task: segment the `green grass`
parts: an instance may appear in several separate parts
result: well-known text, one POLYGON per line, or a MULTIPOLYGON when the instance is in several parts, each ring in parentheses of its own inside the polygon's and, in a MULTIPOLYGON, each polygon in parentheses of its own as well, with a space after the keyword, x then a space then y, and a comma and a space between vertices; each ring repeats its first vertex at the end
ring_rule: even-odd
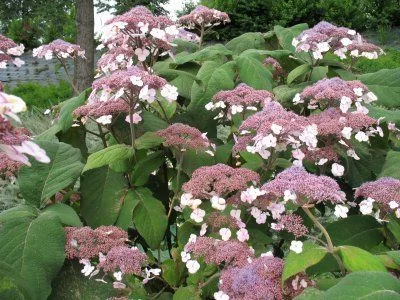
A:
POLYGON ((376 72, 382 69, 388 69, 399 68, 400 66, 400 50, 394 48, 390 48, 386 50, 385 51, 386 54, 381 56, 377 59, 375 60, 371 60, 364 58, 360 58, 356 64, 356 67, 360 69, 363 73, 371 73, 376 72))
POLYGON ((73 96, 73 91, 71 85, 66 81, 60 81, 59 83, 55 84, 42 85, 36 82, 32 82, 20 83, 16 86, 12 88, 6 88, 6 92, 20 97, 24 100, 29 108, 33 107, 44 108, 48 108, 60 102, 70 98, 73 96))

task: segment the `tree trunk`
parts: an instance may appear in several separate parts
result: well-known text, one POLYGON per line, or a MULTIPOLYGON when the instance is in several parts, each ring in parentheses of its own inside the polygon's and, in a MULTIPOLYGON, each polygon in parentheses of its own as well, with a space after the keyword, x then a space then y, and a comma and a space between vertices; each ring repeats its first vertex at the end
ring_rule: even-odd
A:
POLYGON ((91 86, 94 74, 94 0, 76 0, 76 20, 77 30, 76 43, 81 46, 81 48, 85 50, 86 59, 76 58, 74 76, 75 85, 80 92, 91 86))

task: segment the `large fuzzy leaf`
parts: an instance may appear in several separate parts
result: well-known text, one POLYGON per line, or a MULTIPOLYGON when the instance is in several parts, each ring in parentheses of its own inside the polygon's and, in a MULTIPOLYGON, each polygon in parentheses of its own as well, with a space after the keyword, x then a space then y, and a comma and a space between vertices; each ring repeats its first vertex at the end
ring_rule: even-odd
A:
POLYGON ((358 77, 371 91, 375 93, 378 98, 377 104, 390 108, 400 108, 400 67, 395 69, 383 69, 377 72, 373 73, 363 74, 358 77))
POLYGON ((399 179, 400 179, 400 151, 389 151, 387 154, 382 170, 381 174, 380 172, 380 177, 393 177, 399 179))
POLYGON ((271 72, 266 68, 265 68, 261 62, 254 58, 248 55, 240 55, 237 59, 237 65, 239 76, 241 81, 252 87, 257 89, 272 90, 272 84, 273 80, 271 72))
POLYGON ((31 167, 24 166, 20 168, 18 178, 20 189, 23 196, 27 203, 40 207, 45 205, 47 200, 61 190, 73 183, 79 176, 83 167, 81 160, 81 154, 79 149, 74 148, 67 144, 54 142, 40 141, 39 140, 38 145, 45 150, 51 161, 47 164, 40 163, 33 159, 31 159, 31 167))
POLYGON ((387 271, 384 265, 379 258, 364 250, 360 248, 351 246, 339 246, 340 251, 339 252, 346 269, 352 272, 357 271, 387 271))
POLYGON ((41 214, 36 208, 25 206, 21 206, 0 213, 0 261, 11 266, 15 273, 24 279, 30 295, 32 299, 47 299, 51 291, 51 280, 56 276, 64 261, 65 232, 59 218, 54 215, 46 213, 41 214))
POLYGON ((116 221, 119 215, 120 211, 126 192, 125 178, 122 173, 113 172, 109 167, 103 167, 98 169, 90 170, 84 174, 81 179, 81 214, 89 226, 96 227, 103 225, 113 225, 116 221))
POLYGON ((135 226, 140 234, 145 240, 150 247, 154 249, 157 248, 161 241, 163 240, 168 223, 167 217, 165 211, 165 209, 163 205, 160 201, 153 197, 152 193, 149 189, 145 188, 137 188, 133 193, 138 202, 133 212, 133 222, 135 226))
POLYGON ((235 54, 239 54, 246 50, 251 49, 265 49, 265 41, 262 33, 256 32, 247 32, 235 38, 234 38, 226 44, 226 48, 234 52, 235 54))

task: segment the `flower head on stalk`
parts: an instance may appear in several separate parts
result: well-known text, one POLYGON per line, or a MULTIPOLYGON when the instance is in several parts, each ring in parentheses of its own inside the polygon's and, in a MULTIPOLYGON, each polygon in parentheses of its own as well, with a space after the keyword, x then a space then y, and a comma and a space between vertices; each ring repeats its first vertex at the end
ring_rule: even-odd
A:
MULTIPOLYGON (((130 52, 139 62, 144 62, 149 57, 154 63, 154 58, 172 49, 171 41, 180 34, 174 23, 168 18, 164 16, 155 16, 145 6, 136 6, 129 11, 121 15, 115 17, 106 22, 102 33, 101 40, 102 44, 110 50, 115 48, 130 52)), ((115 66, 110 59, 110 55, 106 53, 106 58, 102 59, 99 66, 107 69, 115 66)), ((129 59, 124 52, 124 59, 121 55, 114 57, 123 60, 127 59, 129 64, 129 59)))
POLYGON ((204 107, 208 110, 221 110, 221 111, 217 118, 221 118, 226 114, 229 120, 233 115, 238 114, 244 113, 247 111, 257 111, 263 108, 266 104, 274 99, 273 94, 265 90, 257 90, 245 84, 239 84, 235 89, 227 91, 220 91, 213 97, 212 102, 210 102, 204 107))
POLYGON ((360 210, 363 214, 368 214, 372 213, 373 203, 376 203, 383 212, 388 213, 394 211, 396 216, 400 219, 400 180, 394 178, 388 177, 384 177, 374 181, 370 182, 366 182, 356 189, 355 194, 356 199, 357 197, 365 199, 359 204, 360 210))
POLYGON ((61 59, 75 58, 78 57, 85 58, 85 51, 78 45, 70 43, 60 39, 58 39, 46 45, 43 45, 33 50, 33 57, 44 58, 47 60, 50 60, 54 58, 61 59))
MULTIPOLYGON (((164 145, 167 147, 177 148, 179 151, 194 150, 204 150, 213 146, 209 141, 205 134, 201 133, 198 129, 184 124, 176 123, 169 126, 168 128, 158 131, 157 134, 165 139, 164 145)), ((211 152, 211 149, 207 150, 211 152)))
POLYGON ((357 80, 347 81, 337 77, 327 79, 323 79, 312 85, 306 88, 300 93, 296 94, 293 100, 294 104, 306 103, 309 109, 314 109, 318 108, 322 109, 328 107, 338 107, 344 113, 348 112, 350 108, 354 108, 359 112, 368 113, 368 110, 361 105, 364 103, 370 103, 377 100, 376 95, 369 91, 367 87, 364 84, 357 80))
POLYGON ((329 51, 333 51, 333 53, 342 59, 347 58, 346 54, 350 54, 351 57, 357 57, 362 56, 371 59, 378 58, 379 55, 383 53, 382 49, 365 41, 356 31, 343 27, 339 27, 324 21, 322 21, 314 26, 313 28, 305 30, 297 37, 293 39, 292 43, 298 52, 311 52, 315 60, 316 59, 322 59, 324 54, 329 51))
POLYGON ((279 103, 272 101, 265 105, 263 111, 256 113, 245 120, 239 128, 239 135, 233 148, 234 153, 246 150, 251 153, 257 153, 266 160, 271 156, 272 151, 281 151, 286 150, 287 145, 296 149, 303 144, 310 148, 316 148, 317 144, 317 138, 318 130, 315 124, 313 124, 306 118, 298 115, 293 112, 286 111, 279 103))
POLYGON ((7 67, 7 63, 11 62, 18 67, 19 67, 26 63, 17 57, 16 59, 15 56, 21 56, 23 53, 25 48, 23 44, 18 45, 12 40, 2 35, 0 35, 0 69, 3 69, 7 67))
POLYGON ((273 57, 269 57, 264 60, 263 65, 269 68, 272 68, 272 71, 274 79, 276 79, 276 80, 286 75, 286 72, 279 62, 274 58, 273 57))

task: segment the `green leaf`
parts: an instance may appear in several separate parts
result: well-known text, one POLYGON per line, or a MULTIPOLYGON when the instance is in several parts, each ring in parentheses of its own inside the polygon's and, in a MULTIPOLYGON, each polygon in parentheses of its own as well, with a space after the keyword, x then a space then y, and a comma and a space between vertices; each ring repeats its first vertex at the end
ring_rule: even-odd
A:
POLYGON ((392 258, 395 263, 400 266, 400 250, 396 250, 398 251, 390 251, 386 253, 390 258, 392 258))
POLYGON ((22 194, 27 203, 40 207, 44 206, 49 198, 54 195, 59 191, 67 187, 74 182, 79 176, 83 167, 81 160, 81 154, 79 150, 67 144, 43 141, 38 141, 37 143, 41 148, 45 150, 51 161, 47 164, 40 163, 33 159, 30 160, 32 165, 31 167, 24 166, 19 169, 18 182, 22 194))
POLYGON ((224 45, 220 44, 216 44, 207 47, 199 51, 193 53, 187 54, 182 53, 181 55, 177 55, 175 61, 176 64, 181 65, 179 64, 184 64, 191 61, 200 61, 215 60, 219 58, 224 58, 222 57, 233 55, 232 51, 228 50, 224 45))
POLYGON ((378 71, 378 72, 359 75, 358 78, 360 80, 374 93, 375 93, 378 98, 377 104, 382 105, 389 108, 400 108, 400 67, 395 69, 383 69, 378 71))
POLYGON ((371 105, 366 105, 369 110, 369 116, 370 116, 376 119, 384 117, 384 122, 391 122, 395 123, 399 128, 400 126, 400 109, 395 110, 395 109, 390 110, 382 107, 373 106, 371 105))
POLYGON ((293 38, 297 37, 301 32, 307 29, 308 29, 308 25, 304 23, 302 23, 288 28, 282 28, 284 27, 278 25, 274 27, 274 31, 278 39, 280 45, 281 45, 283 49, 289 50, 294 53, 295 49, 295 48, 292 44, 293 38))
POLYGON ((371 216, 357 215, 352 215, 347 218, 336 221, 327 225, 326 229, 331 237, 332 241, 335 246, 346 245, 359 247, 368 250, 381 243, 384 239, 382 232, 382 226, 375 218, 371 216))
POLYGON ((134 149, 132 147, 122 144, 118 144, 105 148, 90 155, 89 156, 85 166, 83 172, 115 163, 122 160, 128 159, 132 157, 134 153, 134 149))
POLYGON ((379 176, 380 177, 391 177, 395 178, 400 179, 400 151, 389 151, 387 154, 382 170, 382 171, 379 176))
POLYGON ((180 283, 185 269, 184 264, 180 261, 174 261, 173 259, 169 259, 164 261, 161 267, 162 269, 162 276, 165 280, 169 284, 172 286, 179 286, 180 283))
POLYGON ((240 55, 237 59, 237 64, 239 76, 241 81, 252 87, 256 89, 265 90, 272 90, 273 77, 271 73, 268 69, 264 67, 262 63, 256 59, 247 55, 240 55))
POLYGON ((133 212, 138 203, 139 203, 137 198, 134 194, 130 189, 124 199, 123 203, 120 210, 120 213, 116 222, 115 225, 126 230, 133 224, 132 218, 133 216, 133 212))
POLYGON ((389 220, 388 224, 387 222, 387 227, 389 230, 393 235, 399 244, 400 242, 400 223, 397 217, 396 217, 392 214, 390 214, 388 218, 389 220))
POLYGON ((285 262, 282 277, 282 282, 283 284, 286 280, 300 272, 305 271, 309 267, 314 265, 321 261, 325 256, 327 254, 327 250, 324 248, 316 245, 309 241, 305 241, 303 245, 303 251, 298 254, 292 251, 288 255, 285 260, 285 262))
POLYGON ((138 188, 134 190, 134 196, 137 200, 139 202, 135 208, 133 212, 133 222, 139 233, 145 240, 149 246, 153 249, 157 248, 160 243, 163 239, 167 228, 168 222, 164 206, 160 201, 153 197, 152 193, 149 189, 145 188, 138 188))
POLYGON ((159 136, 154 132, 147 132, 135 140, 135 148, 139 150, 142 149, 149 149, 158 146, 164 142, 164 138, 163 138, 159 136))
POLYGON ((232 51, 233 53, 238 55, 244 51, 248 49, 264 49, 265 47, 265 41, 262 33, 256 32, 248 32, 234 38, 227 43, 226 44, 226 48, 232 51))
POLYGON ((67 226, 82 227, 83 225, 79 217, 75 211, 72 207, 62 203, 56 203, 58 204, 51 205, 47 207, 43 210, 42 214, 48 214, 53 215, 58 217, 63 225, 67 226))
POLYGON ((297 300, 312 300, 316 299, 323 300, 352 299, 350 300, 363 299, 399 299, 400 285, 400 281, 389 273, 385 272, 368 271, 370 272, 355 272, 346 276, 337 284, 325 291, 311 292, 310 289, 306 289, 301 295, 295 298, 297 300), (390 298, 387 298, 388 294, 390 298))
POLYGON ((281 85, 274 88, 273 91, 274 94, 276 99, 282 104, 287 106, 291 106, 293 103, 293 99, 295 95, 295 94, 300 92, 311 83, 307 82, 306 82, 296 85, 291 85, 290 87, 287 85, 281 85))
POLYGON ((189 150, 184 153, 184 156, 182 165, 182 169, 187 175, 191 175, 195 170, 202 166, 207 166, 215 164, 215 158, 212 156, 208 154, 203 151, 189 150))
POLYGON ((62 266, 65 258, 64 248, 65 246, 65 234, 64 229, 58 217, 48 213, 40 214, 38 210, 32 207, 26 206, 20 206, 0 213, 0 261, 11 266, 13 270, 23 278, 29 289, 29 293, 32 299, 47 299, 51 291, 51 280, 55 277, 62 266))
POLYGON ((87 89, 79 95, 65 101, 60 104, 61 110, 60 109, 59 123, 58 123, 61 130, 65 132, 70 128, 73 122, 74 117, 73 115, 73 111, 80 106, 82 106, 85 102, 89 95, 91 91, 91 89, 87 89))
POLYGON ((154 132, 168 127, 168 123, 165 121, 156 116, 157 115, 153 113, 148 111, 143 111, 142 114, 143 121, 139 124, 138 128, 144 133, 149 131, 154 132))
POLYGON ((198 291, 195 286, 188 286, 184 287, 180 287, 177 291, 176 289, 175 293, 173 297, 173 300, 189 300, 187 299, 196 300, 200 300, 201 298, 198 291))
POLYGON ((294 80, 310 71, 311 70, 311 66, 307 64, 304 64, 297 67, 290 72, 287 77, 287 84, 291 84, 294 80))
POLYGON ((9 265, 3 262, 0 262, 0 299, 15 299, 28 300, 32 299, 30 295, 30 290, 28 285, 26 281, 9 265))
POLYGON ((126 192, 125 179, 123 174, 114 172, 108 167, 103 167, 98 169, 90 170, 83 175, 81 179, 81 215, 89 226, 94 227, 98 227, 102 225, 113 225, 116 221, 119 215, 122 204, 127 193, 126 192))
POLYGON ((339 246, 339 253, 346 268, 348 270, 352 272, 359 271, 386 271, 384 264, 380 260, 380 259, 368 252, 360 248, 355 247, 351 246, 339 246))
POLYGON ((137 162, 134 168, 132 175, 133 184, 136 186, 140 186, 146 184, 151 173, 159 169, 162 164, 163 164, 164 160, 164 155, 163 151, 158 151, 148 155, 144 158, 137 162))
POLYGON ((327 77, 327 75, 329 68, 326 66, 315 66, 317 67, 313 67, 311 72, 311 76, 310 80, 313 82, 315 82, 327 77))

